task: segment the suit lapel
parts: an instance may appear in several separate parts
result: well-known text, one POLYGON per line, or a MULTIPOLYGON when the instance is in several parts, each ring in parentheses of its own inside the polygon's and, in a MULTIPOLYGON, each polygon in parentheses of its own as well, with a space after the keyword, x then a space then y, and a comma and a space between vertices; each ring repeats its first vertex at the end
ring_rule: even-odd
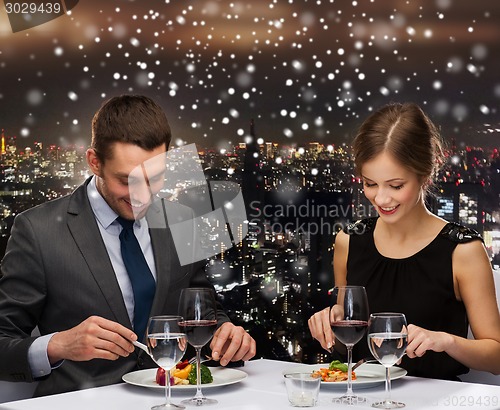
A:
POLYGON ((132 327, 128 315, 123 298, 121 290, 117 281, 116 276, 98 228, 96 220, 87 197, 87 186, 89 179, 85 184, 79 187, 72 195, 68 209, 68 226, 77 245, 85 260, 94 279, 97 283, 102 293, 115 317, 116 321, 130 328, 132 327))

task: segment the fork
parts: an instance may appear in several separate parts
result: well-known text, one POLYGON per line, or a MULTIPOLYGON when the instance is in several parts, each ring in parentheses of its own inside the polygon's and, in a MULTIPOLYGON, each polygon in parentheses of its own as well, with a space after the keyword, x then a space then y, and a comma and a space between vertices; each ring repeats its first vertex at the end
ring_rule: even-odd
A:
MULTIPOLYGON (((138 341, 132 341, 133 345, 145 351, 148 355, 150 354, 148 350, 147 346, 142 343, 138 341)), ((213 359, 211 358, 213 357, 206 355, 205 358, 201 358, 200 363, 200 364, 213 359)), ((196 361, 196 356, 195 356, 189 360, 188 363, 190 364, 194 364, 196 361)))
MULTIPOLYGON (((205 358, 201 358, 200 360, 200 364, 213 359, 211 358, 213 357, 206 355, 205 358)), ((193 364, 196 363, 196 356, 195 356, 188 361, 189 364, 193 364)))
MULTIPOLYGON (((378 361, 377 360, 372 358, 373 357, 367 357, 360 360, 352 366, 352 371, 353 371, 363 364, 366 363, 378 363, 378 361)), ((406 352, 405 352, 401 358, 406 355, 406 352)), ((400 358, 398 362, 397 365, 401 360, 400 358)))
POLYGON ((150 355, 149 351, 147 347, 147 346, 142 343, 138 341, 133 341, 132 344, 137 347, 141 349, 147 353, 149 355, 150 355))

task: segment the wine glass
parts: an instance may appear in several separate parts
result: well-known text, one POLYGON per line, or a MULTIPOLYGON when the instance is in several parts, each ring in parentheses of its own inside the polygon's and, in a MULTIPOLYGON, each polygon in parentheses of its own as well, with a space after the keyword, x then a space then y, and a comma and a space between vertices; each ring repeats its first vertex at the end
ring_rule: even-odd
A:
POLYGON ((387 409, 401 408, 405 406, 404 403, 391 400, 391 392, 390 367, 400 360, 406 351, 408 331, 405 315, 401 313, 378 313, 370 315, 368 330, 368 344, 371 352, 378 362, 382 364, 386 369, 385 392, 386 398, 382 401, 373 403, 372 407, 387 409))
POLYGON ((331 326, 337 340, 346 346, 348 356, 348 371, 347 390, 345 394, 339 398, 334 400, 335 402, 339 401, 346 404, 353 404, 364 401, 364 399, 354 395, 352 388, 352 350, 354 345, 359 342, 364 335, 368 324, 369 312, 367 295, 364 287, 360 286, 339 286, 334 288, 333 293, 333 306, 332 308, 334 316, 331 326))
POLYGON ((179 305, 179 314, 183 316, 185 320, 180 324, 187 337, 187 341, 196 349, 196 356, 197 388, 194 398, 182 401, 182 403, 195 406, 216 404, 217 400, 207 398, 203 394, 201 388, 201 375, 200 362, 201 348, 210 341, 213 336, 217 326, 217 312, 214 291, 208 288, 186 288, 181 290, 179 305))
POLYGON ((154 316, 149 319, 147 331, 147 344, 150 355, 157 364, 165 370, 165 391, 166 403, 152 407, 152 409, 184 409, 185 406, 173 404, 171 401, 171 388, 170 371, 182 358, 187 346, 186 336, 182 331, 180 324, 184 319, 180 316, 154 316))

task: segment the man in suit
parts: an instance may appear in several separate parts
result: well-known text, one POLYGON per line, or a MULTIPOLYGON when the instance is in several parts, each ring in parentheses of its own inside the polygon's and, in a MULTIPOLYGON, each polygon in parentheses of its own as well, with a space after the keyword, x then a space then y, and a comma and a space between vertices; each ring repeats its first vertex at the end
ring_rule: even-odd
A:
MULTIPOLYGON (((134 222, 133 229, 156 284, 150 315, 176 314, 180 290, 187 287, 212 287, 205 274, 202 261, 182 266, 179 261, 165 214, 172 212, 187 222, 193 217, 189 209, 168 201, 152 202, 152 197, 161 187, 165 167, 157 160, 164 157, 171 139, 170 127, 163 111, 155 102, 144 96, 124 95, 110 99, 97 111, 92 122, 92 143, 86 154, 88 165, 94 175, 87 180, 70 195, 38 206, 16 216, 1 269, 0 290, 0 379, 11 381, 40 381, 34 395, 38 396, 121 382, 124 373, 155 365, 148 356, 133 346, 132 341, 144 339, 144 334, 134 334, 134 291, 121 253, 119 236, 122 228, 116 217, 134 222), (131 172, 147 163, 159 171, 132 188, 129 180, 131 172), (31 336, 32 330, 38 326, 41 336, 31 336)), ((219 305, 218 328, 210 345, 213 359, 225 366, 229 361, 248 360, 255 355, 255 342, 243 328, 233 325, 219 305)))

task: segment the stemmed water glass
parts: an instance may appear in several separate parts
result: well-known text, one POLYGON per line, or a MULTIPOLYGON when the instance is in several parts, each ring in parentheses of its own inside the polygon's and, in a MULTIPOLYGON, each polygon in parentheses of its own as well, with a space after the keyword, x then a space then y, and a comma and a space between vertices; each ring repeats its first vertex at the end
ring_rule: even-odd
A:
POLYGON ((405 407, 404 403, 391 400, 391 391, 390 368, 401 359, 405 352, 407 344, 407 336, 408 336, 406 319, 404 314, 400 313, 375 313, 370 316, 368 328, 368 341, 369 349, 378 362, 382 364, 386 369, 385 392, 386 398, 382 401, 373 403, 372 407, 387 409, 391 409, 405 407))
POLYGON ((369 311, 367 295, 364 287, 360 286, 339 286, 334 288, 333 293, 333 306, 332 308, 334 317, 331 326, 337 340, 346 346, 348 356, 348 370, 347 391, 342 397, 333 400, 348 404, 354 404, 365 400, 357 396, 353 393, 352 386, 352 350, 354 345, 359 342, 364 335, 368 324, 369 311))
POLYGON ((187 341, 196 349, 196 356, 197 388, 194 398, 182 401, 182 403, 195 406, 217 404, 216 400, 205 397, 202 392, 201 387, 201 371, 200 367, 201 357, 201 350, 204 345, 208 343, 213 336, 217 326, 217 311, 214 290, 207 288, 186 288, 181 291, 179 303, 179 309, 178 313, 185 318, 181 325, 187 337, 187 341))
POLYGON ((147 330, 147 344, 150 355, 157 364, 165 370, 165 391, 166 403, 152 407, 153 410, 168 409, 184 409, 185 406, 173 404, 171 401, 171 388, 170 371, 182 358, 185 352, 187 345, 186 336, 181 329, 180 324, 184 319, 180 316, 154 316, 149 319, 147 330))

